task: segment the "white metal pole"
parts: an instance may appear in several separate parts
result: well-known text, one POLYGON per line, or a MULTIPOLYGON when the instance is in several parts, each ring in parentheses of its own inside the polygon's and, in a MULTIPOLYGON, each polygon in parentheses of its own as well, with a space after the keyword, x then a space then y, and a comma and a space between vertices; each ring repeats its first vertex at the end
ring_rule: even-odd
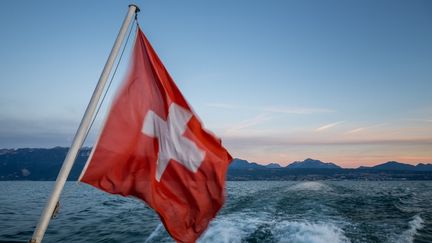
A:
POLYGON ((83 143, 101 96, 115 60, 117 56, 134 14, 139 11, 138 6, 131 4, 129 7, 128 12, 123 22, 120 30, 98 82, 82 119, 71 146, 66 156, 61 169, 57 177, 53 190, 40 218, 31 240, 30 243, 40 243, 42 240, 48 225, 65 183, 78 153, 83 143))

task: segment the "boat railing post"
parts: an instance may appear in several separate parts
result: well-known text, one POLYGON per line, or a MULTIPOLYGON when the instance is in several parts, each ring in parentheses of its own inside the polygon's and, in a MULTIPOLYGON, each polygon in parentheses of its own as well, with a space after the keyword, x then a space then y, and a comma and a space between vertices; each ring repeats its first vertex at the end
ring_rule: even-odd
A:
POLYGON ((69 149, 57 178, 49 199, 46 204, 35 230, 29 243, 39 243, 41 242, 57 204, 65 183, 80 149, 84 141, 98 104, 108 78, 118 54, 121 46, 134 15, 139 11, 138 5, 132 4, 129 7, 127 14, 123 22, 116 40, 107 60, 95 89, 93 93, 72 143, 69 149))

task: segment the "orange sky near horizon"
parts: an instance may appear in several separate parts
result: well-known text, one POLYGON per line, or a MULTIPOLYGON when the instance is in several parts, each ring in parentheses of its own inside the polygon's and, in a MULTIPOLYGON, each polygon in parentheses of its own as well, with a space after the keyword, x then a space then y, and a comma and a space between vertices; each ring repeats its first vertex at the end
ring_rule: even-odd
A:
POLYGON ((346 168, 356 168, 360 166, 372 166, 390 161, 396 161, 415 165, 419 163, 432 163, 432 123, 416 124, 414 123, 408 126, 404 124, 383 125, 360 129, 351 129, 348 124, 326 125, 316 128, 305 128, 301 130, 292 131, 288 129, 278 129, 274 131, 266 130, 261 131, 254 126, 242 128, 235 131, 231 129, 220 129, 222 140, 233 156, 262 164, 276 162, 284 166, 296 161, 301 161, 307 158, 317 159, 326 162, 332 162, 346 168))

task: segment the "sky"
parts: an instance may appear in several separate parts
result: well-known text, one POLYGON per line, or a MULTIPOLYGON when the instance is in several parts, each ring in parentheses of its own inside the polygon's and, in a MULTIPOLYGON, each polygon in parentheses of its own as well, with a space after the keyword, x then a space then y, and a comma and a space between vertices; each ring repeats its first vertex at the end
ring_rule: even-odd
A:
MULTIPOLYGON (((361 1, 323 1, 317 0, 267 1, 249 0, 227 1, 167 1, 135 1, 141 8, 138 18, 141 27, 175 81, 206 127, 217 135, 233 156, 264 164, 274 162, 284 165, 309 157, 335 163, 344 167, 369 166, 392 160, 414 164, 432 162, 432 1, 367 0, 361 1)), ((128 1, 0 1, 0 148, 69 146, 111 49, 127 10, 128 1)), ((108 106, 127 69, 133 37, 129 42, 106 100, 85 144, 92 147, 108 106)))

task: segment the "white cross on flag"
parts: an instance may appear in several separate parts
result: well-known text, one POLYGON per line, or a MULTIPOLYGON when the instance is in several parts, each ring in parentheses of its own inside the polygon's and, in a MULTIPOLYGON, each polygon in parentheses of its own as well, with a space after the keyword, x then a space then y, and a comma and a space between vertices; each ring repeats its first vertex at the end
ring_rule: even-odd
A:
POLYGON ((197 146, 194 142, 183 135, 187 128, 187 124, 191 118, 192 114, 174 103, 169 108, 167 121, 165 121, 152 111, 148 112, 144 121, 142 132, 147 135, 158 138, 159 146, 159 151, 156 174, 156 180, 159 181, 170 160, 172 159, 180 163, 193 172, 196 172, 203 160, 206 153, 197 146))
POLYGON ((130 72, 114 101, 97 143, 93 149, 80 180, 110 193, 137 197, 143 200, 158 213, 169 234, 178 242, 193 242, 202 234, 223 204, 225 175, 232 158, 216 137, 204 129, 187 102, 178 89, 142 32, 138 29, 130 72))

